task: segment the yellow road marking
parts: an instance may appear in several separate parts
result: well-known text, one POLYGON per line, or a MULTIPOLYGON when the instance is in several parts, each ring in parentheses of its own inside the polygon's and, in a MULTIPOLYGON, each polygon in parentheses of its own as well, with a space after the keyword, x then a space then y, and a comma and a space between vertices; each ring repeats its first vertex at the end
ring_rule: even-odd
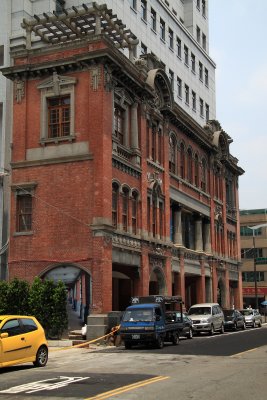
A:
POLYGON ((164 380, 169 379, 169 377, 165 376, 159 376, 147 380, 136 382, 136 383, 120 387, 116 389, 109 391, 103 393, 89 398, 83 399, 86 400, 101 400, 108 399, 108 398, 125 392, 154 383, 164 380))
POLYGON ((247 353, 257 350, 257 348, 252 348, 254 349, 250 349, 246 351, 238 353, 235 354, 230 356, 230 358, 233 357, 240 356, 247 353))

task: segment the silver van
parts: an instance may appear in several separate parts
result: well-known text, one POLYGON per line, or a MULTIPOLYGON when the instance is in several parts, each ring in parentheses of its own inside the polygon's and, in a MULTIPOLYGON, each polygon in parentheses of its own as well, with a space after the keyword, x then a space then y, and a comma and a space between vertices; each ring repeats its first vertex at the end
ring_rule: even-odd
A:
POLYGON ((193 322, 193 328, 195 333, 207 332, 211 335, 213 335, 215 331, 219 331, 224 334, 224 315, 222 310, 218 303, 199 303, 201 304, 196 304, 190 307, 188 314, 193 322))

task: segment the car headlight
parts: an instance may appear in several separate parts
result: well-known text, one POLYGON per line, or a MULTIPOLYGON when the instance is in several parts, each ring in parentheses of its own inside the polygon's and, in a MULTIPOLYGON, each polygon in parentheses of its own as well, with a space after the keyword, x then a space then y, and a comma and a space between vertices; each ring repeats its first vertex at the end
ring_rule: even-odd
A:
POLYGON ((210 319, 208 318, 209 319, 204 319, 200 321, 203 323, 210 323, 210 319))

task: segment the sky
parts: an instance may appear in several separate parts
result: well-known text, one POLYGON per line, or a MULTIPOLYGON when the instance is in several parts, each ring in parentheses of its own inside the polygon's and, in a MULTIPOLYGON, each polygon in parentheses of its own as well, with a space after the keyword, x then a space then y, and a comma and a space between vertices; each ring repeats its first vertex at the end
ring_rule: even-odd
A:
POLYGON ((234 140, 230 145, 230 153, 239 160, 238 165, 246 171, 239 179, 239 208, 242 210, 267 208, 267 76, 267 0, 209 0, 209 54, 216 64, 216 119, 220 122, 222 129, 234 140))

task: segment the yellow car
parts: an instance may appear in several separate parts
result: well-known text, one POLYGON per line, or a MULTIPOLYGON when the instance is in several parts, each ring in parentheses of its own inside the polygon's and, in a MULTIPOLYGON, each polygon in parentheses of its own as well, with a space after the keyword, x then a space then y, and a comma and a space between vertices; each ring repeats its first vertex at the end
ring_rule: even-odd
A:
POLYGON ((44 331, 41 325, 34 316, 0 315, 0 368, 23 363, 33 362, 34 366, 39 367, 43 367, 46 365, 48 358, 48 346, 44 331))

